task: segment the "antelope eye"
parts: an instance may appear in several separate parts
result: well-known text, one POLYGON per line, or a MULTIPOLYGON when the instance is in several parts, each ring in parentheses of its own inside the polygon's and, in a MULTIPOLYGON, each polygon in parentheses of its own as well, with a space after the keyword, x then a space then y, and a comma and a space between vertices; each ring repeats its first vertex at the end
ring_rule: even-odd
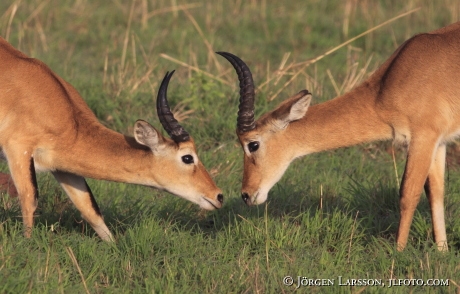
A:
POLYGON ((252 153, 258 150, 259 148, 259 142, 255 141, 254 142, 250 142, 248 145, 248 148, 251 153, 252 153))
POLYGON ((189 155, 185 155, 183 156, 182 157, 182 161, 186 164, 190 164, 194 163, 194 161, 193 156, 189 155))

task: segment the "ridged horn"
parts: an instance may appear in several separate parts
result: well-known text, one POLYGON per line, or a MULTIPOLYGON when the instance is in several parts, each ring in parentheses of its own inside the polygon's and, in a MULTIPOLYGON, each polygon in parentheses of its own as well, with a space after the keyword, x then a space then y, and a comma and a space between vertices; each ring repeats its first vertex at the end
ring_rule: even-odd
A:
POLYGON ((249 68, 240 58, 230 53, 226 52, 215 52, 228 60, 232 65, 235 69, 238 76, 239 82, 240 91, 239 108, 237 122, 237 129, 239 133, 244 133, 252 130, 255 128, 254 113, 254 104, 255 94, 253 78, 249 68))
POLYGON ((170 109, 167 99, 167 91, 169 82, 172 76, 175 71, 170 72, 172 73, 167 72, 161 84, 158 92, 157 101, 157 112, 160 122, 165 130, 173 140, 177 143, 184 142, 190 140, 190 136, 174 117, 170 109))

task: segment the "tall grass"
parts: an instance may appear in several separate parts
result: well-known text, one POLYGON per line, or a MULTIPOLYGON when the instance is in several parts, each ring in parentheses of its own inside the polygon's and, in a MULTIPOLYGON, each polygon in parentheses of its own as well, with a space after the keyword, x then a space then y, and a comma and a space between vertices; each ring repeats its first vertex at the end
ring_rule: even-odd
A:
MULTIPOLYGON (((404 151, 397 148, 393 158, 390 143, 371 143, 312 155, 294 162, 270 194, 267 204, 247 208, 239 197, 242 173, 241 151, 234 134, 237 104, 237 81, 232 68, 213 51, 229 51, 243 58, 251 67, 257 86, 256 114, 260 114, 272 108, 286 97, 306 87, 313 93, 315 104, 330 99, 349 90, 364 79, 407 38, 417 33, 435 29, 459 20, 459 2, 454 0, 370 1, 255 1, 181 1, 177 0, 89 1, 18 0, 0 2, 0 35, 27 54, 45 62, 57 73, 76 87, 102 123, 125 134, 132 134, 134 121, 140 117, 160 126, 152 102, 165 71, 178 70, 169 87, 171 104, 186 129, 195 139, 200 157, 224 192, 226 205, 219 211, 205 212, 184 200, 156 190, 127 184, 88 180, 108 225, 115 234, 116 244, 102 243, 78 214, 50 175, 39 174, 40 199, 32 239, 24 239, 17 199, 1 194, 0 209, 0 293, 115 293, 280 293, 295 291, 295 287, 282 284, 285 276, 335 280, 335 286, 302 286, 297 291, 319 293, 428 292, 454 293, 459 290, 460 276, 458 252, 460 248, 460 176, 455 146, 449 149, 446 195, 446 215, 450 252, 438 253, 434 245, 427 201, 423 198, 414 218, 408 248, 400 253, 393 250, 398 220, 398 182, 404 166, 404 151), (428 287, 412 286, 387 287, 338 285, 338 276, 359 279, 382 279, 388 285, 388 279, 449 279, 449 286, 428 287), (348 40, 398 15, 416 8, 420 9, 367 34, 330 54, 325 54, 348 40)), ((4 163, 0 170, 8 171, 4 163)))

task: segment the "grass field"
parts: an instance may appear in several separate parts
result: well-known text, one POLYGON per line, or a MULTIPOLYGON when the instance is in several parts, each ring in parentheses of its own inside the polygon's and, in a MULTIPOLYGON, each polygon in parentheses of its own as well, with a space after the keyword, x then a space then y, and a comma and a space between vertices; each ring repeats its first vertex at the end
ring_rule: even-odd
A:
MULTIPOLYGON (((213 212, 201 211, 193 204, 164 192, 127 184, 88 180, 108 225, 115 234, 116 244, 103 243, 80 216, 53 178, 47 174, 39 174, 39 203, 32 238, 22 237, 22 223, 17 198, 0 195, 0 293, 291 293, 460 293, 460 157, 456 145, 449 146, 446 182, 446 221, 450 252, 440 254, 433 244, 429 206, 424 196, 414 218, 408 246, 403 252, 395 252, 395 238, 399 217, 398 186, 405 162, 405 150, 396 149, 393 161, 391 142, 377 142, 315 154, 295 161, 271 192, 267 204, 247 208, 240 197, 242 170, 242 153, 235 134, 238 93, 236 75, 230 65, 213 51, 227 51, 242 57, 251 67, 257 86, 256 111, 259 115, 272 108, 289 96, 307 87, 313 94, 314 103, 325 101, 345 92, 365 78, 405 40, 414 34, 438 28, 460 20, 460 4, 457 0, 365 1, 310 0, 306 1, 237 0, 195 1, 166 0, 102 1, 5 0, 0 2, 0 35, 26 54, 44 61, 59 75, 76 87, 103 124, 126 134, 132 134, 134 122, 140 117, 161 128, 153 105, 158 85, 166 71, 177 70, 169 86, 169 98, 181 123, 195 139, 200 157, 225 195, 224 208, 213 212), (400 285, 389 288, 389 279, 414 279, 418 282, 449 280, 449 286, 400 285), (417 8, 421 8, 377 29, 321 58, 328 51, 392 18, 417 8), (350 285, 352 279, 382 283, 386 286, 350 285), (299 277, 302 284, 311 283, 301 277, 326 284, 333 280, 334 285, 302 285, 296 290, 299 277), (293 286, 285 286, 283 278, 293 276, 293 286)), ((7 171, 7 165, 2 163, 0 171, 7 171)))

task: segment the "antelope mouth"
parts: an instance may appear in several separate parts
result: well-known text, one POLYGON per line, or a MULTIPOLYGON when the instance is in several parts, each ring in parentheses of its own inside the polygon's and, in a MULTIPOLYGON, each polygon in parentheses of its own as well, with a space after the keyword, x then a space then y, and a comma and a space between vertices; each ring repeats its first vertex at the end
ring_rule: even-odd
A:
MULTIPOLYGON (((245 201, 248 206, 259 205, 267 201, 268 193, 263 190, 259 190, 252 195, 253 196, 248 197, 247 201, 245 201)), ((244 198, 243 199, 244 201, 244 198)))
POLYGON ((205 197, 202 197, 202 199, 204 199, 207 203, 211 204, 212 207, 217 210, 218 209, 222 207, 220 205, 219 207, 217 206, 210 200, 205 197))

